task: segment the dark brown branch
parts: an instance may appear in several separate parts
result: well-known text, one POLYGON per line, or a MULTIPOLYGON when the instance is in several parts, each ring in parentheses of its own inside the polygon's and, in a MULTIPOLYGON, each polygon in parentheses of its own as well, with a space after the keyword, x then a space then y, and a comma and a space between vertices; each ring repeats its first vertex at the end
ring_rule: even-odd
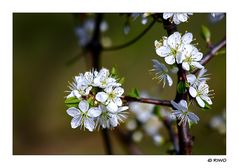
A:
POLYGON ((149 31, 156 21, 154 21, 156 20, 152 21, 148 27, 141 32, 141 33, 131 40, 123 44, 116 46, 108 47, 104 47, 103 50, 106 51, 112 51, 122 49, 127 47, 135 43, 136 42, 141 38, 149 31))
POLYGON ((130 132, 128 131, 121 130, 120 128, 116 128, 115 131, 117 137, 125 147, 127 151, 128 154, 136 155, 140 155, 143 154, 140 150, 135 144, 135 143, 132 142, 131 136, 132 136, 130 132))
MULTIPOLYGON (((182 125, 177 124, 178 131, 179 149, 179 154, 192 154, 192 140, 191 136, 189 132, 189 128, 188 124, 180 124, 182 125)), ((162 17, 163 22, 164 28, 166 29, 168 36, 169 36, 175 32, 177 31, 177 29, 176 25, 168 20, 165 20, 162 17)), ((181 82, 186 82, 186 73, 183 69, 181 64, 177 64, 178 69, 179 69, 177 74, 178 76, 178 83, 181 82)), ((179 102, 181 100, 186 100, 187 98, 187 92, 183 93, 181 93, 177 92, 175 99, 175 102, 179 102)), ((177 120, 177 123, 181 122, 179 121, 181 120, 177 120)), ((162 16, 161 14, 161 18, 162 16)))
MULTIPOLYGON (((89 53, 89 59, 90 57, 92 67, 98 70, 99 70, 100 66, 100 55, 102 51, 102 47, 100 41, 100 24, 102 20, 103 17, 102 14, 96 14, 95 22, 95 26, 92 38, 88 45, 87 44, 87 49, 89 53)), ((111 155, 112 153, 112 146, 109 135, 108 129, 103 129, 102 132, 103 139, 105 146, 105 150, 107 154, 111 155)))
MULTIPOLYGON (((208 63, 217 53, 218 51, 226 46, 226 37, 223 38, 223 39, 216 44, 212 46, 210 51, 206 54, 200 62, 203 66, 204 65, 208 63)), ((192 73, 196 73, 199 69, 195 69, 192 73)))
POLYGON ((149 98, 137 98, 129 96, 122 96, 121 98, 126 101, 129 102, 138 102, 152 104, 163 106, 165 106, 172 107, 172 106, 169 100, 161 100, 149 98))

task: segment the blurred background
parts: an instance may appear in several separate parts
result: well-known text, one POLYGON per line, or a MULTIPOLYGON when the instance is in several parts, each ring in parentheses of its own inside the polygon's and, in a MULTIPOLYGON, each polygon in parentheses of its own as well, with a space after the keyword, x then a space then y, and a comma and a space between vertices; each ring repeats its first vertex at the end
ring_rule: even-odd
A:
MULTIPOLYGON (((104 148, 100 131, 95 131, 92 133, 78 129, 72 129, 70 125, 71 117, 67 115, 64 102, 68 83, 75 76, 82 72, 88 71, 87 56, 82 55, 82 42, 78 39, 79 35, 76 30, 77 25, 82 24, 76 19, 76 15, 66 13, 62 14, 53 13, 49 14, 45 13, 35 14, 14 13, 13 16, 13 154, 104 154, 104 148)), ((159 97, 163 99, 174 99, 176 86, 175 82, 171 88, 167 87, 163 88, 154 80, 152 80, 152 75, 149 71, 152 67, 152 59, 161 59, 155 54, 154 40, 160 40, 162 36, 166 36, 166 32, 160 23, 156 23, 140 40, 128 47, 120 50, 110 51, 104 51, 101 56, 101 62, 102 66, 111 69, 113 66, 117 68, 119 76, 125 77, 125 81, 124 86, 126 95, 132 88, 136 88, 140 91, 145 92, 152 97, 159 97)), ((202 110, 196 107, 192 109, 200 118, 199 124, 193 126, 190 131, 195 138, 193 149, 193 154, 220 155, 226 154, 226 141, 225 124, 219 129, 211 129, 213 124, 220 125, 226 112, 226 54, 216 55, 216 57, 206 65, 211 78, 208 82, 210 87, 215 93, 211 110, 202 110)), ((127 21, 125 14, 104 14, 105 27, 103 26, 102 44, 106 46, 113 46, 125 43, 135 37, 147 27, 152 20, 149 19, 147 23, 142 24, 141 17, 127 21), (130 25, 126 27, 126 22, 130 25)), ((211 21, 209 14, 203 13, 195 13, 190 18, 188 23, 181 23, 178 27, 178 31, 182 33, 186 31, 192 32, 200 50, 205 54, 208 50, 205 41, 200 37, 201 24, 207 26, 211 31, 213 44, 222 39, 226 34, 226 15, 219 22, 211 21)), ((166 130, 162 130, 161 134, 166 140, 165 144, 155 145, 149 136, 144 136, 142 140, 135 143, 144 154, 159 154, 166 155, 171 144, 167 142, 168 137, 166 130)), ((115 130, 110 130, 110 137, 112 140, 114 154, 127 154, 127 152, 122 144, 115 134, 115 130)), ((123 123, 119 126, 125 129, 125 124, 123 123)), ((93 13, 87 17, 94 18, 93 13)))

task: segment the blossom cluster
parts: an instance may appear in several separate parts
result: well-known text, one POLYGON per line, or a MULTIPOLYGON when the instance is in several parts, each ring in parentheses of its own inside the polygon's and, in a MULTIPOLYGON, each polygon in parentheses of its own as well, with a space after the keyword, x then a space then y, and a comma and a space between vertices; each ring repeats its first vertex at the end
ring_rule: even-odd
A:
POLYGON ((178 25, 179 24, 182 22, 186 22, 188 20, 189 16, 189 15, 193 15, 193 13, 173 13, 165 12, 164 14, 163 12, 163 17, 164 19, 168 19, 172 22, 178 25))
POLYGON ((72 116, 71 127, 76 129, 78 126, 86 128, 90 131, 92 131, 97 127, 107 128, 111 128, 115 127, 122 121, 126 118, 126 114, 125 110, 127 110, 129 106, 123 106, 123 103, 121 97, 123 95, 124 91, 117 79, 112 75, 110 73, 108 69, 102 68, 99 72, 96 70, 89 71, 84 73, 80 73, 79 75, 74 77, 74 82, 70 84, 70 94, 66 98, 65 104, 69 107, 67 110, 68 115, 72 116))
MULTIPOLYGON (((156 54, 164 59, 165 63, 169 66, 174 68, 179 67, 185 71, 187 80, 184 84, 179 83, 177 88, 187 89, 192 99, 195 99, 198 104, 201 108, 208 108, 212 103, 210 96, 212 96, 210 89, 209 91, 209 86, 206 81, 209 79, 207 74, 205 74, 207 71, 204 66, 199 62, 203 59, 203 55, 192 42, 193 41, 193 37, 192 33, 188 32, 182 35, 177 31, 168 37, 164 37, 159 41, 155 40, 155 46, 156 54), (196 69, 200 70, 197 76, 192 72, 196 69)), ((194 113, 188 111, 188 106, 186 100, 181 100, 178 104, 175 102, 170 102, 176 110, 172 113, 179 119, 183 122, 190 121, 194 123, 197 123, 199 119, 194 113)), ((166 66, 161 62, 157 60, 153 59, 153 71, 155 71, 156 79, 163 82, 164 87, 166 83, 168 86, 172 86, 173 81, 169 74, 170 72, 166 66)))

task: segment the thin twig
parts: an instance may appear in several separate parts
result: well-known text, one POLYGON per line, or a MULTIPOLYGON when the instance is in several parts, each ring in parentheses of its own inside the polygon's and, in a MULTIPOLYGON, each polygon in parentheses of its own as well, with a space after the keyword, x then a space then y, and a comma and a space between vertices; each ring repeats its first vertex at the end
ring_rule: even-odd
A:
POLYGON ((152 104, 164 106, 172 107, 171 102, 170 104, 170 100, 163 100, 148 98, 137 98, 129 96, 123 96, 121 97, 124 101, 125 100, 128 102, 138 102, 152 104))
POLYGON ((122 49, 127 47, 133 44, 139 40, 141 38, 149 31, 156 21, 154 19, 147 28, 143 30, 140 34, 131 40, 123 44, 115 46, 109 47, 105 47, 104 46, 103 51, 112 51, 122 49))
MULTIPOLYGON (((218 51, 226 46, 226 37, 223 38, 223 39, 216 44, 212 46, 210 51, 206 54, 200 62, 200 64, 204 65, 208 63, 216 54, 218 51)), ((196 73, 199 69, 195 69, 192 73, 196 73)))

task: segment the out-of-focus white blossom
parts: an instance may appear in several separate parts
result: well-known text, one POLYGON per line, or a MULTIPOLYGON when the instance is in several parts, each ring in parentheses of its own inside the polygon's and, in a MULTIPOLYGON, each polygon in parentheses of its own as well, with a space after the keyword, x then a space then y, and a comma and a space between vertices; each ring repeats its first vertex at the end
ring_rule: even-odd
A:
POLYGON ((83 74, 81 73, 74 78, 74 82, 70 84, 70 94, 66 96, 66 102, 70 104, 70 108, 66 110, 68 114, 73 117, 71 124, 72 128, 75 128, 79 126, 87 128, 89 131, 93 131, 97 126, 104 128, 111 128, 115 127, 126 118, 126 112, 125 112, 128 108, 128 106, 123 106, 123 101, 122 103, 121 97, 124 92, 124 90, 115 78, 111 77, 108 69, 102 68, 99 72, 95 70, 90 71, 83 74))
POLYGON ((213 13, 209 14, 209 17, 210 21, 215 23, 218 22, 224 18, 225 14, 226 13, 222 13, 218 12, 217 13, 213 13))
MULTIPOLYGON (((163 142, 163 138, 160 134, 159 131, 163 126, 162 122, 153 112, 155 106, 151 104, 141 103, 136 102, 132 102, 129 106, 130 106, 130 111, 135 114, 135 119, 132 119, 128 121, 126 126, 128 130, 132 131, 133 133, 132 138, 137 142, 142 139, 143 135, 143 133, 151 137, 155 144, 159 145, 163 142), (136 135, 141 138, 135 138, 136 135), (139 129, 141 130, 139 136, 139 129), (142 138, 141 136, 142 133, 142 138)), ((148 97, 148 95, 142 92, 141 97, 148 97)))
POLYGON ((186 22, 188 20, 189 16, 189 15, 193 15, 193 13, 173 13, 165 12, 164 14, 163 12, 163 17, 166 21, 168 19, 172 22, 173 22, 178 25, 179 24, 182 22, 186 22))
POLYGON ((225 109, 223 113, 224 114, 214 116, 210 121, 210 127, 216 130, 221 134, 225 134, 226 132, 226 116, 225 109))
MULTIPOLYGON (((76 27, 75 29, 75 33, 77 37, 79 45, 83 47, 87 47, 86 46, 90 41, 92 37, 95 26, 95 21, 92 19, 88 19, 84 21, 81 25, 76 27)), ((100 31, 103 32, 107 31, 108 29, 108 23, 106 21, 102 21, 100 24, 100 31)))

